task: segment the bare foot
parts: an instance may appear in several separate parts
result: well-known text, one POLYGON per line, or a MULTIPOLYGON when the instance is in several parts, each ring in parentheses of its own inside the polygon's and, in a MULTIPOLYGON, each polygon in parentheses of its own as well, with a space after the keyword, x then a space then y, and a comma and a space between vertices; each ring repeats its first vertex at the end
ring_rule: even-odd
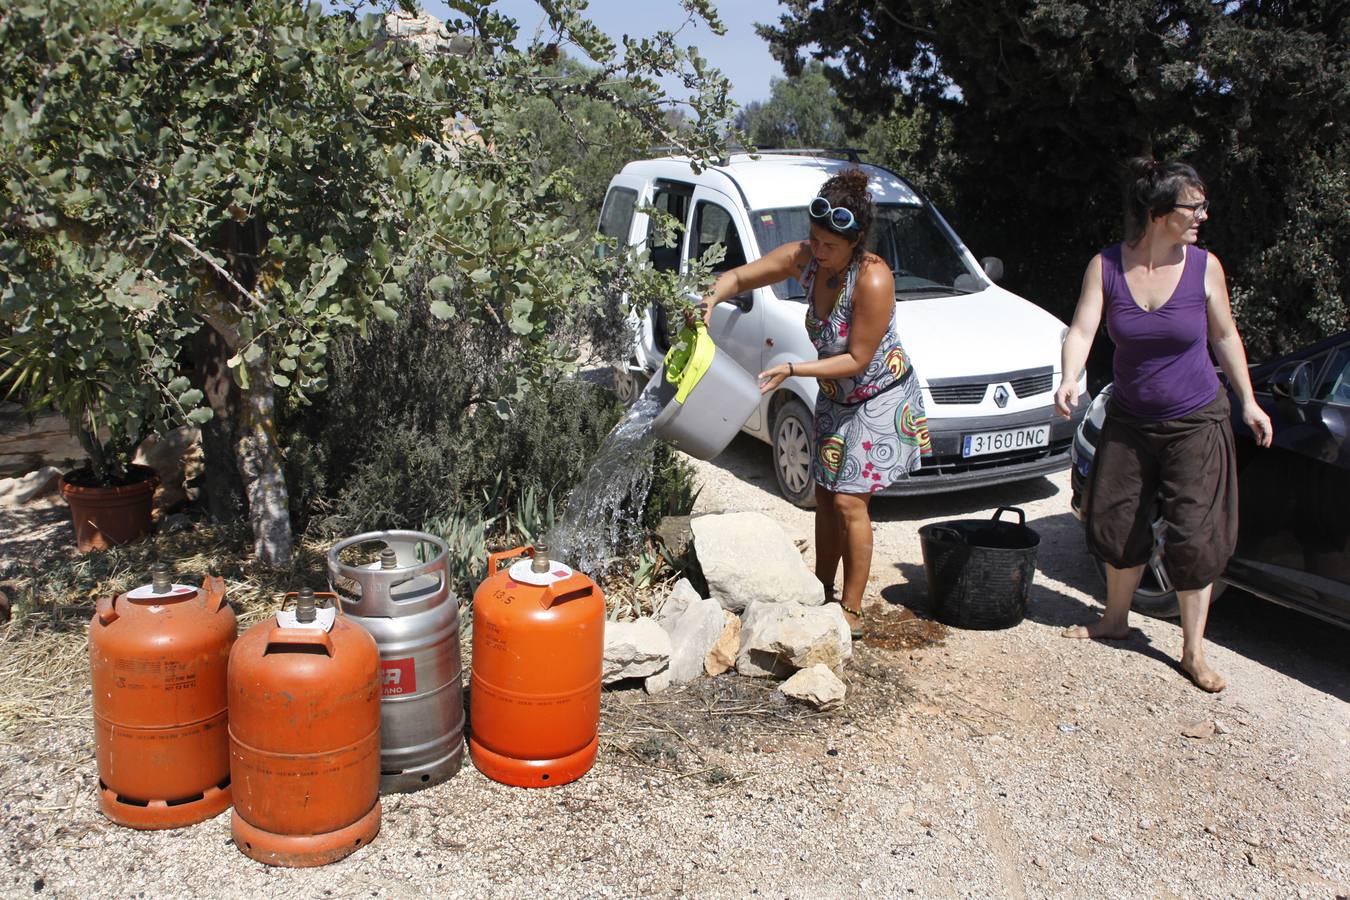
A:
POLYGON ((861 609, 853 610, 849 608, 841 602, 839 603, 853 638, 861 638, 863 634, 863 617, 861 609))
POLYGON ((1189 659, 1184 657, 1181 661, 1181 667, 1197 687, 1207 692, 1214 693, 1222 691, 1226 686, 1226 679, 1209 666, 1205 659, 1189 659))
POLYGON ((1109 626, 1103 619, 1086 625, 1076 625, 1068 627, 1061 632, 1061 637, 1073 639, 1095 639, 1122 640, 1128 638, 1129 634, 1128 624, 1117 627, 1109 626))

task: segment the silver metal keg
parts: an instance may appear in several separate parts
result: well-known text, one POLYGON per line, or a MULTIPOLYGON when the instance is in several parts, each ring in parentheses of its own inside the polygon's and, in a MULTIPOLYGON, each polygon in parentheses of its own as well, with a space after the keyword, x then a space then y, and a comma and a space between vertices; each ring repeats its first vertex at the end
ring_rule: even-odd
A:
POLYGON ((381 711, 381 793, 408 792, 441 782, 456 774, 462 763, 464 726, 458 600, 448 588, 448 545, 433 535, 412 531, 367 532, 341 541, 332 547, 327 556, 330 586, 340 597, 344 613, 371 633, 379 646, 383 675, 381 711), (364 556, 381 546, 378 560, 354 565, 342 562, 343 551, 360 546, 364 556))

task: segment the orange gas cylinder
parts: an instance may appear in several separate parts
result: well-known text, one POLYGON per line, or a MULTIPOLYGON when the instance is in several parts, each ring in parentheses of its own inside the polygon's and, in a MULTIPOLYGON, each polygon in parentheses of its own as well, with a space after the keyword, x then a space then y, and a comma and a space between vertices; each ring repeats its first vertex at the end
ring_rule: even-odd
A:
POLYGON ((489 576, 477 589, 474 599, 473 644, 470 697, 470 754, 477 769, 496 781, 521 787, 544 787, 572 782, 591 768, 597 753, 605 611, 604 597, 591 578, 547 557, 546 547, 538 546, 488 555, 489 576), (496 571, 500 560, 530 554, 504 571, 496 571))
POLYGON ((304 867, 322 865, 343 858, 374 839, 380 824, 380 658, 374 638, 341 615, 333 593, 325 608, 316 608, 316 595, 308 589, 299 593, 294 610, 283 610, 245 631, 229 656, 229 743, 235 807, 231 825, 234 842, 245 855, 269 865, 304 867))
POLYGON ((200 589, 173 583, 169 566, 160 562, 152 568, 152 583, 97 603, 89 634, 96 755, 100 780, 100 807, 113 822, 139 829, 177 828, 205 820, 229 807, 231 800, 227 734, 226 664, 236 635, 236 619, 226 600, 222 579, 207 577, 200 589))

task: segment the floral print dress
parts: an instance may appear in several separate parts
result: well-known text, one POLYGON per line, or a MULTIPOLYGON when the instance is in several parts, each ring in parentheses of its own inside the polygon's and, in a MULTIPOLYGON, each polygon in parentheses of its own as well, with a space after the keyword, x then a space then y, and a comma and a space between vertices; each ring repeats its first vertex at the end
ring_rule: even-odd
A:
MULTIPOLYGON (((815 412, 816 451, 812 473, 817 484, 838 493, 875 493, 918 469, 924 456, 932 453, 920 388, 898 336, 894 310, 890 322, 874 356, 864 372, 854 378, 820 379, 815 412)), ((816 317, 813 294, 818 265, 813 258, 801 278, 807 298, 806 329, 821 359, 847 353, 852 314, 852 297, 859 265, 849 266, 844 287, 824 322, 816 317)))

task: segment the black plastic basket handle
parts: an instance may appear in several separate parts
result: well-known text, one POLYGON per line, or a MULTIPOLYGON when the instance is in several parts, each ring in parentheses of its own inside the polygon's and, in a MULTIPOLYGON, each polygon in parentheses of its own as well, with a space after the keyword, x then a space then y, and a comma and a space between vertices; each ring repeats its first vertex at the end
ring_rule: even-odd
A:
POLYGON ((992 517, 990 521, 1000 521, 1000 517, 1003 512, 1012 512, 1017 514, 1019 520, 1018 524, 1025 527, 1025 513, 1021 508, 1004 506, 998 508, 992 517))
POLYGON ((941 525, 934 525, 929 528, 928 535, 932 538, 947 541, 962 543, 965 541, 964 536, 956 529, 941 525))

